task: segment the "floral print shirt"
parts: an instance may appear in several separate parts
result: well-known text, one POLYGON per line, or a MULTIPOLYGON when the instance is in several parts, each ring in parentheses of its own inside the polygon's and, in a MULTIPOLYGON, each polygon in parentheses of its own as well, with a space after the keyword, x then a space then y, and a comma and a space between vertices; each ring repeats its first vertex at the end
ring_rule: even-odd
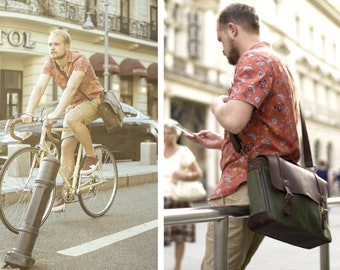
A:
POLYGON ((84 94, 81 93, 81 91, 87 95, 92 98, 98 96, 101 92, 102 94, 103 88, 96 75, 91 64, 87 58, 83 55, 77 51, 70 51, 68 55, 68 61, 66 67, 63 69, 60 67, 65 73, 68 78, 67 78, 58 70, 56 66, 57 64, 55 60, 49 58, 44 65, 42 73, 52 76, 57 84, 64 90, 66 88, 68 79, 71 75, 73 71, 81 71, 85 72, 85 76, 79 87, 72 100, 71 105, 75 105, 80 103, 87 99, 84 94))
MULTIPOLYGON (((295 85, 287 66, 272 51, 269 44, 263 42, 259 42, 253 46, 240 57, 235 70, 233 86, 228 90, 229 100, 237 100, 249 103, 254 106, 254 110, 250 120, 244 130, 238 134, 243 145, 243 149, 247 156, 252 159, 262 154, 276 154, 287 159, 297 162, 300 157, 299 142, 297 128, 297 106, 295 96, 295 85)), ((224 138, 221 149, 222 153, 220 164, 222 173, 220 180, 210 196, 210 199, 215 199, 227 196, 236 192, 239 186, 247 180, 247 157, 241 153, 237 153, 232 146, 229 136, 229 132, 225 131, 224 138)))

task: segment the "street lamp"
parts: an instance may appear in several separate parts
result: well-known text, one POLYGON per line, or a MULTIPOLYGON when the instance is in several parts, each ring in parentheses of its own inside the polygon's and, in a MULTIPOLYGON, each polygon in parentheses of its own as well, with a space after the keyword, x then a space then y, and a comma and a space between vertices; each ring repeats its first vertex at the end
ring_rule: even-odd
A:
MULTIPOLYGON (((109 56, 108 47, 109 43, 108 32, 108 1, 106 0, 104 5, 105 9, 104 14, 104 33, 105 31, 104 38, 104 46, 105 50, 104 59, 104 87, 105 91, 110 90, 109 87, 109 56)), ((91 19, 90 12, 88 12, 86 22, 82 25, 82 29, 93 30, 95 27, 91 19)))

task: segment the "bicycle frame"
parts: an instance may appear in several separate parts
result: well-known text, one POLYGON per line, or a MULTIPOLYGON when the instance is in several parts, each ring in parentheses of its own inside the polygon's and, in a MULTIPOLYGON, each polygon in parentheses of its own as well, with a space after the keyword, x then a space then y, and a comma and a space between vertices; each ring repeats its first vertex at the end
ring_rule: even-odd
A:
MULTIPOLYGON (((79 177, 79 173, 81 162, 81 158, 83 154, 83 147, 79 142, 79 145, 77 153, 77 157, 75 161, 75 164, 71 181, 69 180, 62 167, 59 168, 59 173, 67 190, 69 195, 77 194, 86 188, 90 187, 94 187, 102 183, 88 183, 91 181, 86 181, 80 184, 79 177)), ((43 149, 41 152, 40 163, 41 163, 44 157, 45 151, 49 155, 53 155, 48 145, 46 140, 46 136, 48 133, 69 131, 69 127, 51 127, 50 130, 44 125, 43 126, 39 144, 37 146, 40 150, 43 149)), ((50 136, 47 137, 51 138, 50 136)))
MULTIPOLYGON (((40 159, 39 163, 41 164, 42 160, 47 152, 47 155, 53 155, 50 149, 46 140, 46 135, 48 131, 46 126, 47 125, 43 124, 42 131, 39 143, 36 147, 37 147, 40 152, 40 159)), ((72 182, 69 181, 62 167, 59 168, 59 173, 63 181, 63 182, 66 186, 67 190, 70 190, 70 186, 71 188, 72 186, 71 191, 72 196, 75 192, 75 186, 77 183, 77 177, 73 172, 72 182)), ((79 143, 79 146, 77 158, 75 164, 75 169, 74 171, 78 170, 80 165, 79 166, 82 151, 82 147, 79 143)), ((51 128, 51 131, 55 131, 59 132, 66 131, 69 129, 64 127, 62 128, 51 128)))

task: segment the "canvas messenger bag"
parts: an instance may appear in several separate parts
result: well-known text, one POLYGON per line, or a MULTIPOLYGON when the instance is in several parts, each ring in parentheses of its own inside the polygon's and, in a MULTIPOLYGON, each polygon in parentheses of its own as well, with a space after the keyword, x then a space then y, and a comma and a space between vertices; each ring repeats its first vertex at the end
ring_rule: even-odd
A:
MULTIPOLYGON (((331 242, 331 233, 328 226, 327 187, 328 183, 322 179, 314 172, 306 168, 314 168, 313 164, 305 121, 301 110, 301 118, 302 134, 304 157, 304 167, 298 165, 275 155, 265 155, 259 156, 254 159, 248 159, 248 173, 247 182, 250 206, 250 212, 248 224, 250 230, 263 235, 297 246, 309 249, 331 242)), ((230 134, 233 145, 236 151, 242 152, 242 145, 237 135, 230 134)))

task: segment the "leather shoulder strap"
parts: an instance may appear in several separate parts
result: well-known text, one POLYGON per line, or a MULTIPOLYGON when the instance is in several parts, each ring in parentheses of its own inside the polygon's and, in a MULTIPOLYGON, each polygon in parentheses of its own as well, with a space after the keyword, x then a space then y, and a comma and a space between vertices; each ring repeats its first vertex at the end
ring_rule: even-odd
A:
MULTIPOLYGON (((69 78, 65 72, 61 69, 57 62, 55 62, 55 65, 58 71, 65 77, 66 81, 70 80, 69 79, 69 78)), ((79 89, 78 89, 87 99, 91 101, 92 99, 91 97, 79 89)))
POLYGON ((302 135, 302 141, 304 157, 304 163, 305 167, 310 168, 314 167, 313 161, 312 158, 310 144, 307 129, 304 116, 302 110, 301 104, 299 102, 300 114, 301 125, 302 135))

